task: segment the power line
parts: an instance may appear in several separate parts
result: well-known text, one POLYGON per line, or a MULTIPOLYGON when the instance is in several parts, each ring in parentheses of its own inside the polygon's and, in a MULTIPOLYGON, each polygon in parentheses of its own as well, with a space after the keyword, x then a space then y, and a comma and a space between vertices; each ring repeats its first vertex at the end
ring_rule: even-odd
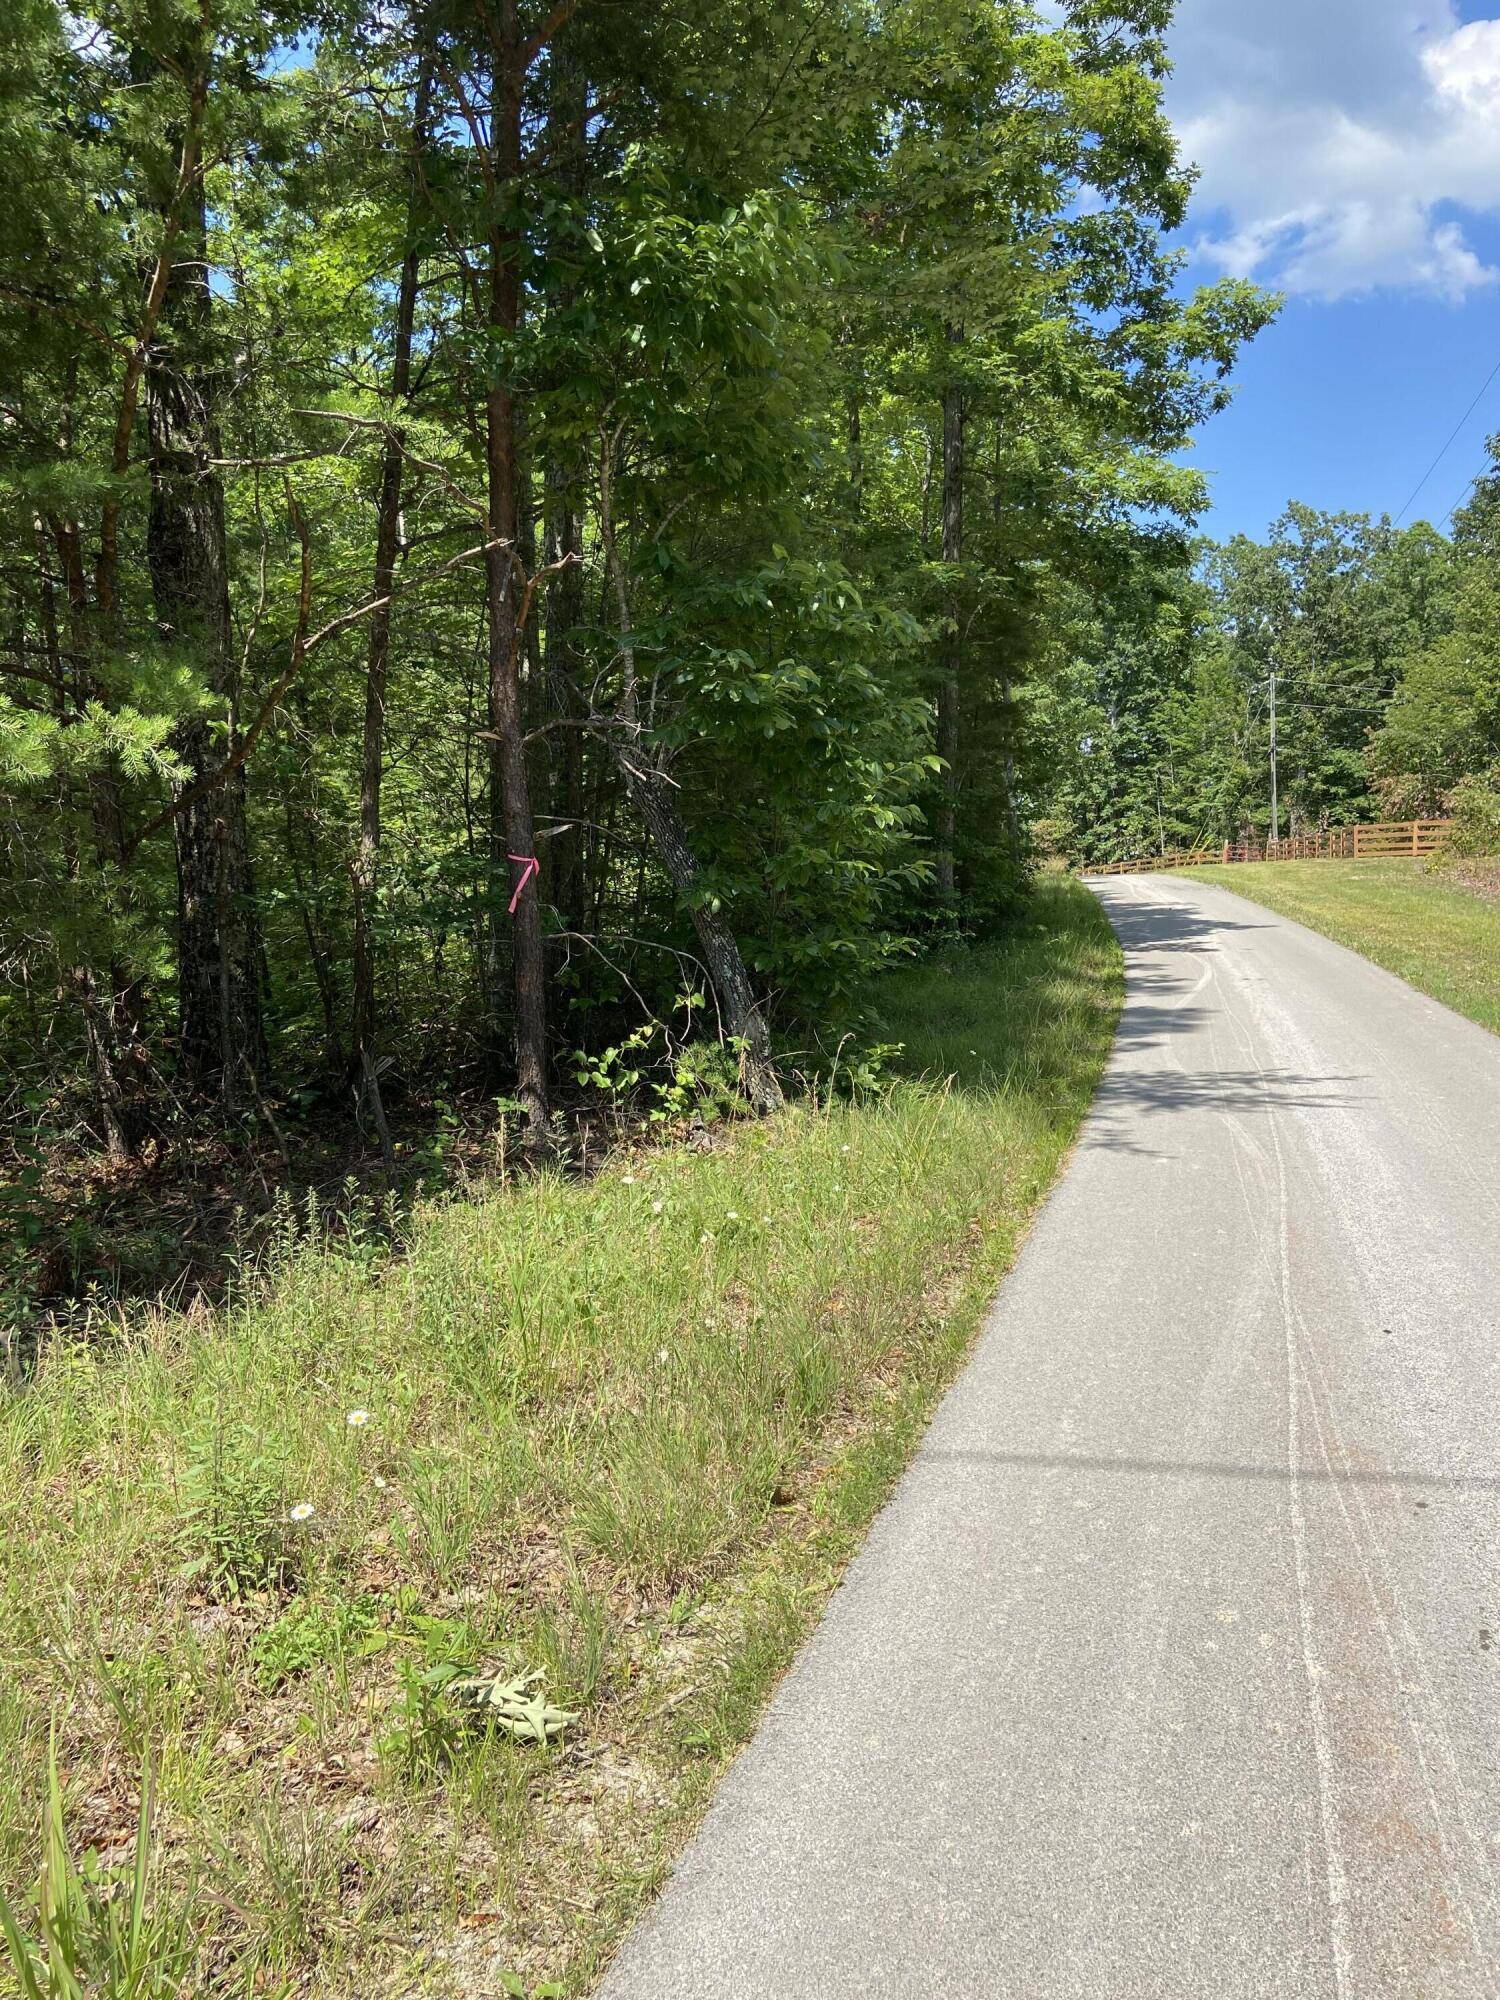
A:
POLYGON ((1451 504, 1442 518, 1443 522, 1451 524, 1454 516, 1490 468, 1486 467, 1471 477, 1455 500, 1451 504))
POLYGON ((1413 489, 1396 518, 1394 525, 1399 527, 1413 503, 1484 396, 1500 369, 1500 360, 1497 360, 1460 419, 1413 489))

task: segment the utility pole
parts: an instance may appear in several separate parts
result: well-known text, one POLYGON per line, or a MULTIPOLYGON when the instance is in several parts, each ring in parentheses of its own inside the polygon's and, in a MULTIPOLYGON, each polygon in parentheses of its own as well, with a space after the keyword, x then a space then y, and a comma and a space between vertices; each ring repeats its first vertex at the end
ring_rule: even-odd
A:
POLYGON ((1279 825, 1277 771, 1277 717, 1276 708, 1277 672, 1272 668, 1269 677, 1270 778, 1270 850, 1279 850, 1279 825))

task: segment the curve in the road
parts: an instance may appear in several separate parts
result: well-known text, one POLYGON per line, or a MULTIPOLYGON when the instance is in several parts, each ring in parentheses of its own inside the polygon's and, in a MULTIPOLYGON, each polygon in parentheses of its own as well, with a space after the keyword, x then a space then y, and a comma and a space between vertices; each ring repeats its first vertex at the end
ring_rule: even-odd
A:
POLYGON ((604 1985, 605 2000, 980 2000, 1473 1997, 1496 1992, 1500 1936, 1500 1041, 1331 943, 1215 887, 1149 876, 1096 885, 1126 950, 1129 989, 1114 1055, 1070 1168, 1039 1220, 972 1359, 658 1905, 629 1941, 604 1985))

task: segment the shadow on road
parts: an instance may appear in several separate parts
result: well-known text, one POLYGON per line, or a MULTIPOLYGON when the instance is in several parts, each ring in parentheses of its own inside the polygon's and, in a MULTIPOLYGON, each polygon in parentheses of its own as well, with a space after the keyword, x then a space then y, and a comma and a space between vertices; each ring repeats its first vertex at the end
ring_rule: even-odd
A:
POLYGON ((1191 1056, 1171 1050, 1219 1014, 1193 998, 1206 985, 1206 958, 1227 934, 1273 929, 1274 923, 1212 915, 1171 901, 1139 901, 1105 892, 1101 898, 1127 957, 1127 995, 1118 1026, 1112 1065, 1099 1086, 1083 1145, 1162 1156, 1139 1141, 1138 1116, 1203 1111, 1239 1116, 1348 1107, 1363 1095, 1352 1087, 1368 1080, 1350 1074, 1315 1074, 1284 1068, 1208 1066, 1194 1057, 1212 1053, 1205 1043, 1191 1056), (1138 1067, 1140 1053, 1157 1049, 1171 1054, 1162 1066, 1138 1067))
POLYGON ((1114 1070, 1102 1080, 1095 1099, 1095 1115, 1106 1119, 1113 1113, 1139 1112, 1160 1113, 1205 1110, 1243 1115, 1288 1110, 1344 1108, 1360 1100, 1348 1087, 1365 1080, 1355 1075, 1303 1073, 1292 1069, 1172 1069, 1114 1070))

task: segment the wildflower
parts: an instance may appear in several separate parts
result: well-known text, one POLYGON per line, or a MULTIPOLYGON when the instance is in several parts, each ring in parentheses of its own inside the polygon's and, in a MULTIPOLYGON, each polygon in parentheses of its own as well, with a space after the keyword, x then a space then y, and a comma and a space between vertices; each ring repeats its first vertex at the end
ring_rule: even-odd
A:
POLYGON ((846 1144, 841 1145, 839 1150, 841 1154, 848 1154, 850 1150, 850 1146, 846 1144))
POLYGON ((663 1347, 657 1351, 657 1360, 659 1364, 665 1364, 669 1357, 669 1352, 667 1348, 663 1347))
POLYGON ((314 1506, 309 1502, 304 1501, 296 1504, 289 1510, 289 1519, 294 1522, 303 1522, 311 1518, 314 1512, 314 1506))
POLYGON ((651 1202, 651 1209, 653 1214, 660 1214, 663 1212, 664 1204, 662 1200, 658 1199, 651 1202))
POLYGON ((373 1482, 377 1489, 385 1490, 387 1486, 388 1482, 382 1475, 375 1474, 373 1482))
POLYGON ((636 1184, 637 1177, 633 1174, 628 1173, 622 1176, 622 1184, 628 1186, 636 1184))
POLYGON ((731 1210, 727 1212, 727 1219, 731 1221, 736 1221, 739 1219, 738 1212, 731 1210))
POLYGON ((773 1219, 770 1214, 763 1214, 761 1218, 761 1223, 768 1225, 772 1223, 773 1219))
POLYGON ((353 1428, 363 1428, 370 1422, 369 1412, 361 1407, 349 1411, 346 1416, 346 1426, 353 1428))

